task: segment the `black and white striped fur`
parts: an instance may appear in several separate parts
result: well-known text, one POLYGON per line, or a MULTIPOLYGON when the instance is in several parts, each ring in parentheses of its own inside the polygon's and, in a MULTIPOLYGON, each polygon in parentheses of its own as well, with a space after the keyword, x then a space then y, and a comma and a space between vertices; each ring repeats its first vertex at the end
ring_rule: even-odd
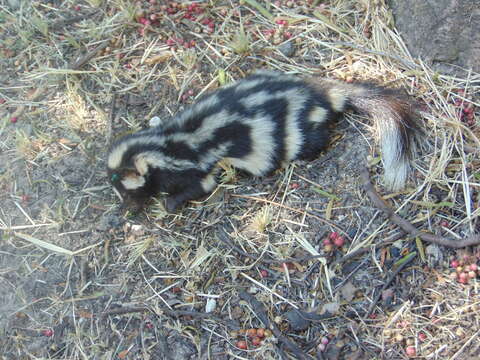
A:
POLYGON ((417 128, 410 105, 404 96, 397 91, 366 83, 351 84, 330 80, 305 80, 294 76, 273 72, 260 72, 208 94, 186 109, 170 119, 162 121, 160 125, 121 138, 112 145, 108 157, 108 172, 113 185, 123 196, 128 206, 143 207, 150 197, 160 192, 167 193, 166 209, 171 212, 188 200, 197 199, 213 191, 216 186, 214 169, 219 160, 226 159, 234 166, 257 176, 266 175, 290 161, 297 159, 314 159, 327 144, 330 122, 349 109, 365 114, 372 118, 381 149, 385 171, 384 182, 389 189, 398 190, 404 186, 408 173, 412 139, 417 128))

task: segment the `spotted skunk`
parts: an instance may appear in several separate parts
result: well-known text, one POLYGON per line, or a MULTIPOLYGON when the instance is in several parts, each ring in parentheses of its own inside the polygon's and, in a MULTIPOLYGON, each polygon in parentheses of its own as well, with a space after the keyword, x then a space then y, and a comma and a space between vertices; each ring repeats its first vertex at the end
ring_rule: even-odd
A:
POLYGON ((160 125, 125 136, 115 141, 109 152, 107 162, 109 177, 113 185, 122 195, 127 206, 138 209, 144 206, 150 197, 162 192, 168 194, 165 208, 171 212, 188 200, 198 199, 212 192, 216 186, 215 167, 220 160, 226 159, 234 166, 256 176, 266 175, 290 161, 297 159, 314 159, 327 144, 329 133, 328 125, 340 115, 350 109, 369 116, 373 121, 375 132, 380 144, 384 169, 384 183, 390 190, 398 190, 404 186, 408 172, 413 139, 418 128, 409 101, 400 92, 368 83, 351 84, 330 80, 315 79, 307 80, 281 73, 262 71, 210 93, 172 118, 162 121, 160 125))

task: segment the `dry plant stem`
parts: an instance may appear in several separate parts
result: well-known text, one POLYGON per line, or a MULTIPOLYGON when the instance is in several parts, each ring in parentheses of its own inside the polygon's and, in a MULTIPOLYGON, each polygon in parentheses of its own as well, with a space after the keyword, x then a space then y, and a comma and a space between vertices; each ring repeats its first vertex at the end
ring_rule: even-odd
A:
POLYGON ((240 292, 239 297, 250 304, 252 310, 264 325, 265 327, 270 329, 274 335, 279 341, 281 343, 295 355, 295 359, 307 359, 308 355, 303 352, 297 345, 284 336, 277 326, 272 322, 268 319, 267 313, 262 303, 261 303, 253 296, 245 292, 240 292))
POLYGON ((333 223, 324 218, 320 216, 316 215, 314 211, 310 211, 302 210, 294 208, 281 204, 277 202, 265 199, 250 196, 233 194, 230 196, 252 200, 259 202, 262 202, 274 205, 285 209, 291 211, 304 215, 306 214, 307 216, 312 217, 318 220, 331 226, 341 233, 350 241, 352 241, 351 237, 343 230, 333 223))
POLYGON ((112 135, 113 123, 114 123, 116 108, 116 102, 117 94, 114 92, 112 95, 112 99, 111 101, 109 117, 108 118, 109 124, 107 132, 106 141, 107 146, 109 146, 111 141, 112 135))
POLYGON ((377 294, 371 304, 365 316, 366 320, 371 314, 376 305, 380 299, 383 291, 387 289, 399 273, 417 256, 412 255, 393 272, 377 294))
MULTIPOLYGON (((109 40, 108 40, 99 45, 94 49, 78 60, 74 63, 66 67, 71 70, 78 70, 89 61, 100 51, 106 48, 109 44, 109 40)), ((34 101, 38 101, 38 99, 44 95, 49 88, 50 87, 41 87, 36 90, 29 100, 33 102, 34 101)), ((12 117, 18 117, 26 110, 26 105, 21 105, 12 113, 12 117)))
MULTIPOLYGON (((371 250, 371 246, 365 246, 367 247, 360 248, 345 255, 331 263, 330 266, 332 268, 349 260, 355 257, 371 250)), ((376 248, 381 247, 387 246, 392 244, 399 239, 405 235, 403 232, 402 233, 397 235, 392 239, 374 245, 376 248)))
MULTIPOLYGON (((299 263, 309 260, 326 257, 323 255, 309 255, 299 258, 290 258, 274 260, 263 259, 258 257, 258 256, 247 253, 239 247, 234 244, 229 240, 229 236, 223 228, 220 228, 218 234, 217 238, 242 256, 250 258, 256 261, 265 263, 270 264, 275 264, 291 262, 295 262, 299 263)), ((265 269, 268 270, 270 269, 265 269)))
POLYGON ((72 70, 77 70, 87 63, 100 51, 106 48, 109 44, 109 40, 106 40, 84 56, 79 59, 71 65, 68 68, 72 70))
POLYGON ((419 230, 409 222, 398 215, 390 208, 378 194, 374 188, 373 184, 371 183, 368 169, 364 169, 361 173, 361 177, 364 189, 372 202, 381 210, 386 214, 391 221, 413 237, 418 237, 424 241, 452 248, 463 248, 469 246, 480 244, 480 235, 476 234, 470 236, 462 240, 458 240, 450 239, 432 234, 423 232, 419 230))

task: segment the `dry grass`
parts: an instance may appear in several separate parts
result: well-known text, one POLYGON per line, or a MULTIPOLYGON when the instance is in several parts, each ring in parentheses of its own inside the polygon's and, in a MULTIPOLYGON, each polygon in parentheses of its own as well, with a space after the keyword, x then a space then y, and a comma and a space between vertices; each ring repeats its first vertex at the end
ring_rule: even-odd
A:
POLYGON ((466 265, 479 260, 477 248, 455 252, 408 239, 368 202, 356 179, 363 158, 354 152, 368 153, 373 174, 380 168, 368 129, 358 116, 348 116, 334 137, 331 152, 311 163, 299 163, 262 180, 243 177, 226 164, 222 168, 222 185, 206 201, 193 203, 176 215, 166 215, 160 203, 138 218, 118 212, 118 200, 106 182, 104 167, 105 152, 111 137, 144 127, 155 114, 164 119, 204 93, 260 67, 347 80, 371 80, 404 88, 419 100, 426 131, 408 190, 395 194, 380 193, 399 214, 423 230, 459 239, 478 231, 479 127, 461 120, 461 108, 479 108, 480 74, 459 78, 435 73, 427 64, 412 58, 392 26, 392 18, 382 1, 281 1, 271 5, 255 0, 201 2, 195 20, 182 18, 188 9, 183 7, 173 14, 144 2, 144 16, 156 14, 159 22, 145 27, 138 22, 139 4, 125 0, 27 2, 0 0, 0 63, 8 71, 1 74, 0 97, 6 101, 0 107, 0 202, 1 260, 0 341, 5 359, 104 359, 187 358, 194 354, 200 358, 285 358, 285 344, 279 336, 267 336, 260 347, 237 348, 242 329, 263 327, 257 308, 239 300, 239 292, 247 291, 263 304, 272 323, 307 355, 320 357, 318 346, 322 337, 331 336, 325 357, 334 359, 334 349, 343 349, 340 359, 404 359, 406 345, 415 346, 419 359, 471 359, 480 357, 480 303, 478 278, 464 285, 450 278, 449 261, 456 257, 466 265), (364 316, 392 268, 414 251, 419 255, 391 283, 392 297, 385 295, 368 318, 364 316), (285 314, 292 309, 318 313, 327 308, 333 316, 297 331, 285 314), (321 241, 334 230, 349 240, 343 248, 326 252, 321 241), (211 19, 216 26, 210 30, 204 19, 211 19), (344 257, 356 251, 364 255, 344 257), (289 55, 289 43, 296 49, 289 55))

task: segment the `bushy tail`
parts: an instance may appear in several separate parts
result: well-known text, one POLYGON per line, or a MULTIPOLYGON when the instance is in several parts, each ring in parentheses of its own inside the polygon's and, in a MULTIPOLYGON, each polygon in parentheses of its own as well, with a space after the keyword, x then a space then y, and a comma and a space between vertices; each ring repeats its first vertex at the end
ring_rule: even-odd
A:
POLYGON ((375 131, 375 137, 380 146, 385 174, 384 179, 385 186, 393 191, 401 190, 405 185, 410 167, 410 159, 413 151, 414 139, 419 128, 415 121, 416 115, 412 107, 412 103, 405 94, 397 90, 382 87, 368 83, 352 84, 333 81, 328 81, 323 84, 334 110, 341 112, 351 109, 372 118, 375 131))

